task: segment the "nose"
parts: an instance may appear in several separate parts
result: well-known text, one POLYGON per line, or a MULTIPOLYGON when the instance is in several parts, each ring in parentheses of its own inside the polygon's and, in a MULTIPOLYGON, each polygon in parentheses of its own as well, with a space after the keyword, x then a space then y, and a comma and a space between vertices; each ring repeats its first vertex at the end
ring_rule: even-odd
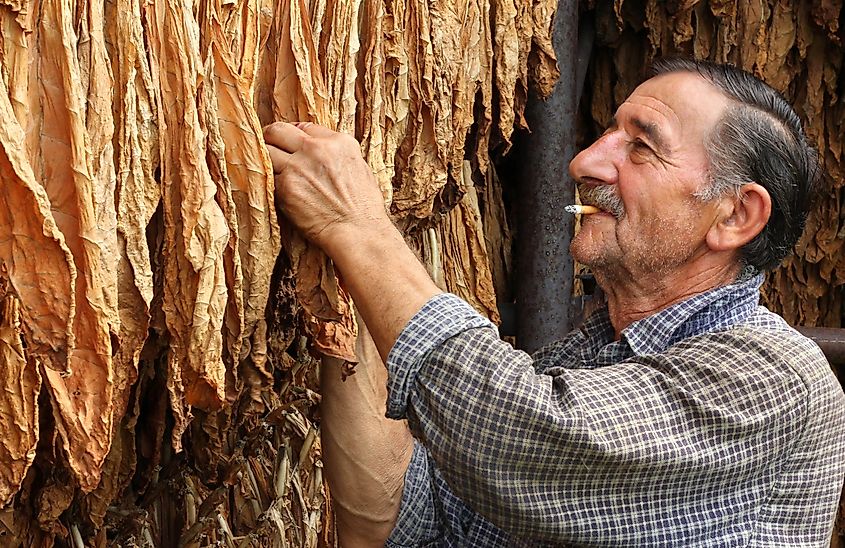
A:
POLYGON ((603 135, 592 144, 574 157, 569 166, 570 175, 576 181, 595 184, 617 184, 618 178, 619 166, 624 159, 626 152, 625 138, 621 129, 617 129, 603 135))

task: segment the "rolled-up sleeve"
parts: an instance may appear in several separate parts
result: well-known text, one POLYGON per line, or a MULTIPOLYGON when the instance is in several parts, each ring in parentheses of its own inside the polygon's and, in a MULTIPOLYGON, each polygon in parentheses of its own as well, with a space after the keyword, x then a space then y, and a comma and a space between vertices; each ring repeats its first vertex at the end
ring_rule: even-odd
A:
POLYGON ((431 351, 450 338, 469 329, 483 327, 492 329, 494 333, 498 333, 494 324, 481 316, 464 301, 452 294, 442 293, 431 298, 409 322, 405 327, 388 355, 387 365, 389 374, 388 388, 387 417, 395 419, 405 418, 408 396, 417 373, 425 358, 431 351))
MULTIPOLYGON (((445 548, 473 546, 517 546, 508 535, 471 509, 452 492, 435 465, 430 454, 421 443, 416 442, 411 462, 406 472, 404 489, 398 518, 394 530, 384 546, 388 548, 409 548, 430 547, 445 548)), ((531 543, 532 548, 544 548, 536 543, 531 543)))

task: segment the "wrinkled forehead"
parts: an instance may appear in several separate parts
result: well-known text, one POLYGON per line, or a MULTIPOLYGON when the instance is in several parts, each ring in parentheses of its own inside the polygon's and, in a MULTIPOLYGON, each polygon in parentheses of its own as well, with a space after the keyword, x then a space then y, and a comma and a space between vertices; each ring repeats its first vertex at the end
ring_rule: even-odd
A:
POLYGON ((731 101, 726 95, 698 74, 687 72, 674 72, 656 76, 642 83, 617 110, 617 117, 632 117, 646 124, 655 124, 666 139, 676 144, 682 142, 703 143, 705 138, 720 120, 731 101))

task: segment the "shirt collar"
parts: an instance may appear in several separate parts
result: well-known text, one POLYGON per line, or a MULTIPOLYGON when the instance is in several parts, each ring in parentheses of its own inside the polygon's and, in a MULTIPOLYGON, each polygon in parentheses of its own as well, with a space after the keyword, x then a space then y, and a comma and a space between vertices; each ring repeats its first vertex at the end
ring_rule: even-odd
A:
POLYGON ((739 281, 733 284, 712 289, 675 304, 655 314, 632 323, 622 331, 621 335, 636 355, 660 353, 684 339, 705 333, 729 328, 746 320, 759 304, 759 289, 763 281, 763 275, 759 274, 744 281, 739 281))

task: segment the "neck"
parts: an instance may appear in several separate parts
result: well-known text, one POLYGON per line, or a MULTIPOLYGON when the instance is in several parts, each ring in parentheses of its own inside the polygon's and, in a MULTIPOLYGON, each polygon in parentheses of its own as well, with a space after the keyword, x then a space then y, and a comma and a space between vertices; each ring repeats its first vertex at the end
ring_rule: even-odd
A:
POLYGON ((609 316, 618 340, 623 330, 634 322, 652 315, 675 304, 712 289, 733 283, 740 271, 736 264, 720 264, 698 269, 682 268, 663 273, 656 272, 625 276, 624 281, 604 276, 598 272, 594 273, 597 281, 607 295, 609 316))

